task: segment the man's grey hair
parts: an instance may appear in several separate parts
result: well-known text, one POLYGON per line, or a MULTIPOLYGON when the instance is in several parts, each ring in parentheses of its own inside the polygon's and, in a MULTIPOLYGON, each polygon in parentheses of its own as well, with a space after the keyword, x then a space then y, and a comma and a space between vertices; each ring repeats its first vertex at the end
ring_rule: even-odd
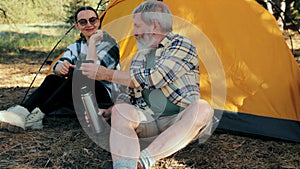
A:
POLYGON ((172 24, 173 20, 172 19, 172 15, 170 10, 166 4, 162 2, 154 0, 147 0, 135 8, 133 12, 133 16, 138 13, 141 13, 141 17, 144 22, 148 25, 151 25, 155 20, 159 23, 162 28, 162 32, 163 30, 165 34, 172 31, 172 24))

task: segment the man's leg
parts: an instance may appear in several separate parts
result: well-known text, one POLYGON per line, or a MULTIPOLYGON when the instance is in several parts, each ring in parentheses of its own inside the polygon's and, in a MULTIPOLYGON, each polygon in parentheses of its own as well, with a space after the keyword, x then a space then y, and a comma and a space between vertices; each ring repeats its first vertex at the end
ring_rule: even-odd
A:
POLYGON ((105 84, 103 84, 98 81, 93 82, 95 83, 95 92, 96 98, 98 105, 98 107, 102 109, 106 109, 110 107, 114 104, 112 99, 111 96, 110 92, 109 90, 111 89, 107 89, 104 85, 105 84))
POLYGON ((212 120, 213 116, 213 110, 211 106, 207 102, 202 100, 195 101, 185 109, 180 119, 177 121, 163 132, 148 146, 147 151, 153 156, 150 158, 154 158, 156 160, 166 157, 174 153, 183 148, 188 144, 198 135, 200 130, 204 127, 212 120))
POLYGON ((133 106, 126 104, 121 104, 115 105, 112 111, 112 125, 110 141, 111 150, 113 161, 122 161, 124 163, 123 159, 133 159, 135 160, 144 155, 142 160, 149 161, 153 164, 153 160, 158 160, 162 158, 166 157, 174 153, 183 148, 195 138, 199 133, 199 131, 211 121, 213 116, 213 110, 209 104, 203 100, 197 100, 187 107, 184 111, 180 117, 180 119, 162 133, 149 145, 147 149, 143 150, 141 155, 138 138, 135 130, 139 125, 142 120, 142 116, 133 106))
POLYGON ((112 111, 111 122, 112 129, 111 127, 111 134, 110 138, 112 158, 113 160, 114 161, 121 158, 127 158, 138 159, 140 154, 140 150, 138 137, 135 130, 139 124, 140 120, 139 113, 132 105, 126 104, 117 104, 113 107, 112 111))
POLYGON ((137 167, 137 162, 140 156, 140 146, 139 141, 136 130, 135 130, 139 125, 142 120, 144 121, 148 119, 143 113, 138 111, 135 107, 129 104, 117 104, 113 107, 112 111, 111 124, 110 145, 110 149, 112 156, 114 168, 126 168, 131 169, 137 167))

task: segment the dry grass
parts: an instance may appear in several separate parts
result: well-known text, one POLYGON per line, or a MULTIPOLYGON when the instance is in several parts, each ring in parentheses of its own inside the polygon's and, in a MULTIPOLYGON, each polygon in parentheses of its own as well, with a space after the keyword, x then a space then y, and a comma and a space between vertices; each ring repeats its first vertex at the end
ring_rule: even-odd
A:
MULTIPOLYGON (((1 143, 0 152, 0 168, 86 168, 98 168, 105 161, 110 160, 110 154, 99 147, 89 139, 75 118, 48 118, 48 123, 42 131, 27 131, 21 134, 16 134, 0 132, 0 139, 1 143)), ((215 133, 205 144, 199 144, 196 142, 192 143, 185 148, 171 156, 163 159, 157 162, 154 169, 169 168, 179 169, 188 168, 193 168, 197 169, 202 168, 236 168, 287 169, 296 169, 300 167, 300 145, 296 143, 292 143, 280 141, 275 141, 231 135, 229 134, 215 133)))

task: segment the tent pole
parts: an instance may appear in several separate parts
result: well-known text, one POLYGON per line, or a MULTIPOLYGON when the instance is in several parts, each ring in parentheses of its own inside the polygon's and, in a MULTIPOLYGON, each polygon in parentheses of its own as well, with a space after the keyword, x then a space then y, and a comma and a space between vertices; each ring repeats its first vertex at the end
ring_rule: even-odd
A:
POLYGON ((33 84, 37 76, 40 72, 42 68, 46 63, 48 59, 52 54, 56 48, 59 44, 66 36, 75 26, 76 25, 74 25, 70 27, 67 31, 56 44, 48 54, 44 61, 40 67, 38 71, 39 72, 36 72, 35 76, 32 81, 25 94, 21 102, 22 105, 25 100, 31 88, 31 87, 33 84))
MULTIPOLYGON (((48 59, 52 54, 56 48, 59 44, 67 35, 75 26, 76 25, 72 25, 61 38, 52 49, 48 54, 38 71, 33 79, 26 92, 21 102, 22 105, 25 100, 35 80, 37 76, 40 72, 42 68, 46 63, 48 59)), ((98 11, 100 6, 101 6, 103 2, 101 1, 103 0, 100 0, 98 4, 97 5, 96 11, 98 11)), ((108 0, 103 4, 109 3, 109 1, 108 0)))

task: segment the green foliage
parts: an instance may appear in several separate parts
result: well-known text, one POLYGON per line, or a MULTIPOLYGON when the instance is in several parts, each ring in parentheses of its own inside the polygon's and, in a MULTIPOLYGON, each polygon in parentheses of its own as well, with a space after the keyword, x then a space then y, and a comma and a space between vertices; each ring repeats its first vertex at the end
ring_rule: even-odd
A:
POLYGON ((68 4, 63 5, 64 8, 67 16, 65 20, 66 23, 73 24, 75 20, 74 19, 74 14, 77 9, 82 6, 90 6, 97 10, 98 12, 99 13, 100 13, 105 10, 107 3, 108 5, 109 0, 98 0, 98 4, 96 1, 81 0, 70 0, 68 4))
POLYGON ((300 1, 295 1, 294 8, 292 13, 292 17, 297 21, 298 21, 299 24, 300 18, 300 1))
MULTIPOLYGON (((96 8, 99 6, 100 11, 106 8, 108 0, 47 0, 0 0, 0 63, 4 56, 10 55, 16 57, 25 51, 36 51, 48 53, 56 44, 68 30, 71 27, 63 22, 67 21, 72 21, 67 23, 73 23, 72 17, 79 6, 86 5, 96 8)), ((75 41, 78 37, 79 32, 74 28, 60 43, 52 55, 54 58, 60 53, 65 50, 66 47, 75 41)))
MULTIPOLYGON (((109 0, 0 0, 0 24, 10 23, 11 24, 17 24, 38 23, 42 23, 65 22, 71 24, 74 22, 73 17, 74 13, 78 8, 78 7, 83 5, 87 5, 91 6, 96 9, 99 4, 99 14, 105 8, 109 0)), ((293 2, 293 8, 291 9, 290 16, 293 21, 300 23, 300 0, 288 0, 293 2)))
POLYGON ((105 5, 104 1, 109 1, 107 0, 0 0, 0 24, 17 24, 40 23, 47 23, 62 22, 73 23, 72 18, 77 8, 82 5, 88 5, 96 8, 99 2, 105 5))
POLYGON ((42 23, 57 22, 62 21, 65 16, 65 13, 62 8, 63 4, 67 2, 67 0, 53 0, 49 1, 41 0, 1 0, 0 2, 0 6, 6 13, 7 18, 3 17, 0 18, 0 23, 12 23, 16 24, 21 23, 21 24, 30 23, 42 23))
POLYGON ((74 14, 77 9, 81 6, 85 6, 87 5, 86 0, 70 0, 69 3, 63 5, 64 8, 66 12, 67 16, 65 20, 66 23, 73 24, 74 22, 74 14))
MULTIPOLYGON (((1 53, 18 53, 23 50, 32 51, 42 51, 47 52, 51 50, 58 41, 61 38, 68 28, 66 25, 60 25, 56 24, 48 25, 41 25, 35 24, 33 25, 18 25, 18 29, 24 30, 26 31, 19 31, 15 30, 11 31, 7 30, 7 31, 2 30, 0 33, 0 59, 1 57, 1 53)), ((67 37, 62 40, 58 47, 63 50, 69 45, 75 41, 78 36, 78 32, 74 30, 69 33, 67 37)))

